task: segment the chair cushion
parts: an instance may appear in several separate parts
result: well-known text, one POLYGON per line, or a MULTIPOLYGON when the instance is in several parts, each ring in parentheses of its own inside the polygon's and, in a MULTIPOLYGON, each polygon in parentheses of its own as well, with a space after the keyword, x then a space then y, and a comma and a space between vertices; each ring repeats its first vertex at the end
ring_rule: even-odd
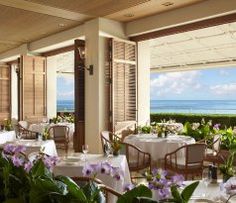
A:
MULTIPOLYGON (((181 157, 177 158, 177 168, 181 169, 185 169, 185 157, 181 157)), ((201 164, 199 163, 195 163, 191 164, 188 164, 187 167, 189 169, 196 169, 201 167, 201 164)), ((175 167, 175 161, 174 157, 171 161, 173 167, 174 165, 175 167)))

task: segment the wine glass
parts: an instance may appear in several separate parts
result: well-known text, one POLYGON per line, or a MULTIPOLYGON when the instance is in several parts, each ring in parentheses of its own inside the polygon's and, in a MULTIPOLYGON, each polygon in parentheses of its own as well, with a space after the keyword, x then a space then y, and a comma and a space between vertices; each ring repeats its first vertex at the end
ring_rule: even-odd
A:
POLYGON ((202 197, 206 197, 206 194, 208 186, 211 182, 212 180, 211 175, 212 177, 211 171, 207 168, 203 170, 202 175, 202 179, 204 186, 205 184, 205 189, 202 195, 204 196, 202 197))
POLYGON ((86 156, 89 150, 89 149, 88 145, 83 145, 82 147, 82 151, 84 155, 84 161, 86 161, 86 156))

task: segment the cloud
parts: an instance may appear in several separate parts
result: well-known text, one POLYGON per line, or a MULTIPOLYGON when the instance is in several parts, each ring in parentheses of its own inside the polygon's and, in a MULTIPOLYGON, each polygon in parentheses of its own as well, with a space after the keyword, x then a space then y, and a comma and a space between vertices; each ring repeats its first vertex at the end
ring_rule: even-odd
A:
POLYGON ((229 72, 225 70, 221 69, 219 72, 220 75, 223 76, 228 76, 229 74, 229 72))
POLYGON ((59 76, 58 74, 58 79, 62 79, 64 81, 62 82, 66 84, 64 85, 73 85, 74 83, 74 75, 72 74, 60 74, 59 76))
POLYGON ((236 83, 232 83, 230 84, 223 84, 212 86, 211 85, 210 89, 212 92, 213 93, 216 95, 235 95, 236 89, 236 83))
POLYGON ((61 98, 63 97, 64 98, 70 98, 74 97, 74 91, 71 91, 67 92, 59 92, 58 91, 57 96, 61 98))
POLYGON ((202 86, 198 81, 199 77, 202 73, 199 71, 188 71, 184 72, 178 72, 164 73, 160 74, 157 78, 151 79, 151 97, 158 97, 162 96, 164 97, 170 94, 175 95, 179 95, 183 94, 186 90, 197 90, 201 88, 202 86))

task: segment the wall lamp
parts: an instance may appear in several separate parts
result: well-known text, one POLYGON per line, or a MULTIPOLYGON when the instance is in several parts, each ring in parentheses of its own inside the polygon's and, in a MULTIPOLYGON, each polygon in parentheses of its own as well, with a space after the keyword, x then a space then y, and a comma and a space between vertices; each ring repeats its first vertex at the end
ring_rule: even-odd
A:
MULTIPOLYGON (((89 65, 89 67, 84 66, 80 66, 78 67, 80 71, 81 70, 85 70, 89 71, 89 75, 93 75, 93 67, 94 69, 93 65, 89 65)), ((82 50, 79 46, 78 48, 78 52, 80 59, 84 60, 85 58, 85 54, 84 50, 82 50)))
POLYGON ((85 70, 89 71, 89 75, 93 75, 93 65, 89 65, 89 67, 84 66, 80 66, 78 67, 80 71, 81 70, 85 70))

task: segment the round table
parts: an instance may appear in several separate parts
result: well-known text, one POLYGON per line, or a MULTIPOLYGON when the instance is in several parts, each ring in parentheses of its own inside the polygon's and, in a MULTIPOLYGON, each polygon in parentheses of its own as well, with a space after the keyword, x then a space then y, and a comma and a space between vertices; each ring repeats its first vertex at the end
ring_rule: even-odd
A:
MULTIPOLYGON (((178 148, 184 145, 189 144, 194 144, 195 142, 196 141, 192 138, 187 136, 175 135, 170 135, 166 138, 158 138, 157 135, 151 134, 137 134, 133 135, 130 135, 126 137, 125 136, 124 142, 134 145, 138 147, 145 152, 147 152, 151 154, 152 162, 152 164, 159 164, 160 159, 164 159, 166 154, 174 151, 178 148)), ((184 156, 184 152, 177 155, 180 156, 184 156)))

